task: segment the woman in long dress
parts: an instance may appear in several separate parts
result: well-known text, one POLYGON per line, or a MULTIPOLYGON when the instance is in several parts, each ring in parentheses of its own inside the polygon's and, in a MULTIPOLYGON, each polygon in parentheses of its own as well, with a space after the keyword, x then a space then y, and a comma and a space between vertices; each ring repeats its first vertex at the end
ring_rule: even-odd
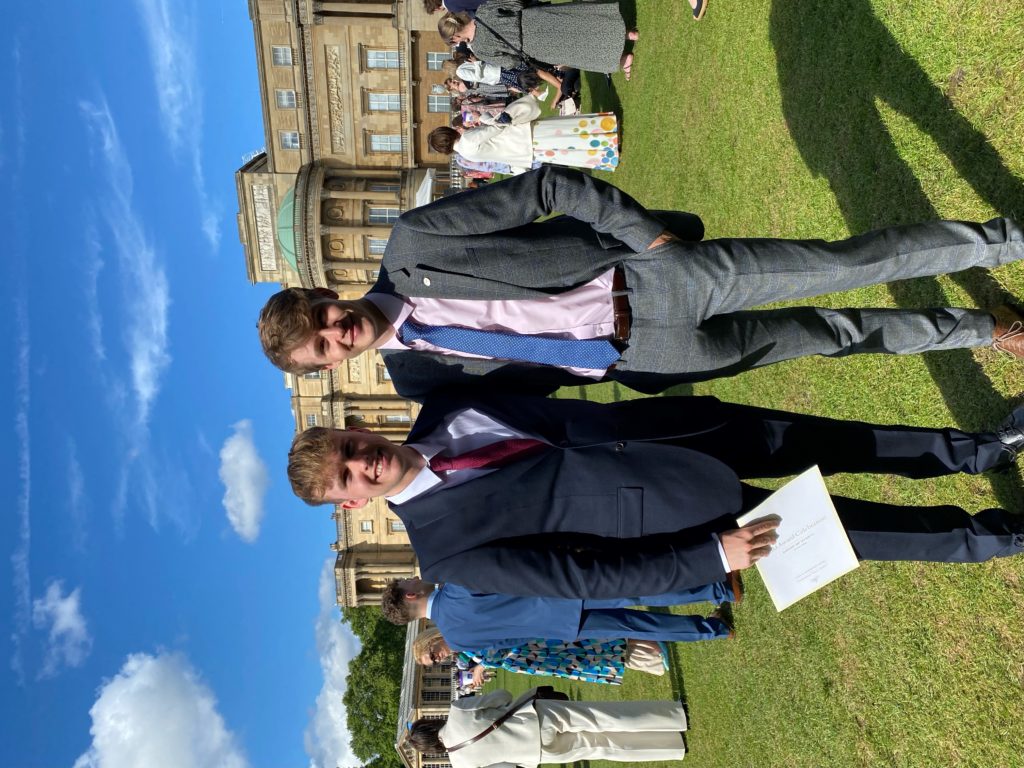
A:
POLYGON ((408 743, 420 752, 437 754, 447 751, 452 768, 484 768, 488 766, 535 766, 541 763, 569 763, 579 760, 606 760, 628 762, 682 759, 686 751, 682 731, 686 730, 686 716, 682 705, 675 701, 620 701, 586 702, 533 699, 531 691, 514 701, 508 691, 496 690, 483 695, 463 698, 453 702, 447 720, 419 719, 409 725, 408 743), (488 730, 495 721, 511 710, 511 715, 495 728, 488 730))
POLYGON ((446 13, 438 23, 438 31, 447 44, 466 42, 479 59, 510 69, 522 62, 523 54, 535 61, 567 66, 586 71, 612 73, 621 68, 629 80, 633 55, 624 51, 627 43, 638 39, 635 31, 627 32, 616 0, 598 0, 557 4, 533 4, 527 0, 488 0, 477 9, 475 19, 464 13, 446 13))
POLYGON ((420 664, 431 665, 452 657, 459 668, 473 671, 475 684, 482 683, 487 670, 505 670, 513 673, 558 677, 583 682, 621 685, 624 673, 628 669, 659 675, 665 672, 665 663, 662 647, 658 642, 629 639, 567 641, 536 639, 507 648, 452 651, 438 629, 430 628, 420 632, 413 641, 413 656, 420 664))
POLYGON ((613 171, 619 162, 617 119, 613 112, 539 119, 541 111, 535 97, 526 96, 508 105, 495 123, 470 129, 441 127, 429 132, 428 142, 433 150, 445 154, 455 152, 470 161, 495 161, 509 163, 514 174, 521 173, 541 163, 599 170, 613 171))

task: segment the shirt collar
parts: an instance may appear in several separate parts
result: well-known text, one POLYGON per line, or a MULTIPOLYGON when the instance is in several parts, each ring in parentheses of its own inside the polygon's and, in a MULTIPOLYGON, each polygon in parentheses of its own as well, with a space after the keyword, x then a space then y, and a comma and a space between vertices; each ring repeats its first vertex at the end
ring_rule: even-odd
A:
POLYGON ((408 348, 398 338, 397 330, 413 312, 414 307, 409 301, 397 295, 380 292, 366 294, 364 298, 379 309, 395 332, 390 338, 377 348, 382 349, 404 349, 408 348))
POLYGON ((433 619, 432 613, 434 602, 439 593, 440 589, 440 585, 435 585, 435 589, 431 592, 426 601, 426 619, 433 619))
POLYGON ((442 479, 431 470, 429 466, 430 459, 441 451, 441 447, 424 444, 409 443, 405 446, 416 450, 427 462, 406 488, 395 494, 387 497, 388 502, 395 505, 401 505, 435 488, 442 483, 442 479))

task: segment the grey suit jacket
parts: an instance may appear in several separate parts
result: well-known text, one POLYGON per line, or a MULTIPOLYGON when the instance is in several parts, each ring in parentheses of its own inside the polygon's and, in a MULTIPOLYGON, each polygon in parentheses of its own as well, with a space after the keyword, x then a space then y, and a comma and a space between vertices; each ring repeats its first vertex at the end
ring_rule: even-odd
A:
MULTIPOLYGON (((372 290, 406 296, 481 300, 541 298, 585 283, 644 250, 667 228, 686 240, 701 240, 704 227, 695 215, 682 213, 651 213, 620 189, 571 168, 545 167, 476 191, 443 200, 404 213, 393 229, 383 257, 380 277, 372 290), (534 220, 558 212, 566 215, 540 223, 534 220)), ((486 386, 543 395, 560 386, 592 382, 557 368, 404 350, 380 350, 398 393, 419 401, 432 389, 480 383, 477 377, 486 377, 486 386)), ((656 392, 686 379, 657 374, 635 376, 626 383, 642 391, 656 392)))

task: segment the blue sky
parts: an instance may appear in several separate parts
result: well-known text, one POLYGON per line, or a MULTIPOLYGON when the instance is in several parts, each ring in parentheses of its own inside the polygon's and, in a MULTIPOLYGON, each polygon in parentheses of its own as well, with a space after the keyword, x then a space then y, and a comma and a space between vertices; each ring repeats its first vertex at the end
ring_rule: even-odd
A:
POLYGON ((0 749, 5 766, 249 766, 350 765, 340 701, 345 666, 357 648, 333 606, 330 510, 310 510, 291 496, 283 471, 292 422, 281 376, 262 359, 254 329, 255 316, 274 286, 249 286, 237 233, 233 171, 263 142, 251 24, 243 0, 129 0, 83 4, 11 4, 0 50, 0 71, 7 97, 0 119, 0 179, 5 252, 0 283, 6 310, 0 340, 7 361, 0 394, 8 405, 3 436, 3 541, 8 576, 0 581, 3 728, 0 749))

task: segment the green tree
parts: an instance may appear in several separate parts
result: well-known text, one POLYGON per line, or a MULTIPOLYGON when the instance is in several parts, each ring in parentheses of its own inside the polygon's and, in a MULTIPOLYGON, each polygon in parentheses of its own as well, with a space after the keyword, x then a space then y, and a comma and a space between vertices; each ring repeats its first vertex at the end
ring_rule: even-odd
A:
POLYGON ((405 629, 388 623, 377 608, 342 608, 343 619, 360 640, 362 646, 359 654, 350 662, 346 693, 343 697, 351 739, 351 747, 354 754, 365 762, 366 768, 402 768, 394 746, 398 715, 398 708, 405 637, 405 629))

